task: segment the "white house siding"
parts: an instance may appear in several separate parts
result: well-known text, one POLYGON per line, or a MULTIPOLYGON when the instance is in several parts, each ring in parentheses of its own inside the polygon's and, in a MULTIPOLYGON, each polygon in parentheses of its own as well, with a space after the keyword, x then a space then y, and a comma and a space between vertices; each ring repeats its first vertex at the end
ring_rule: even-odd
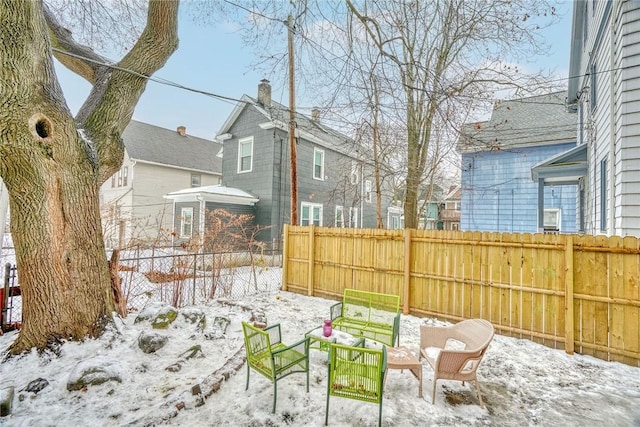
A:
POLYGON ((132 218, 133 194, 132 184, 133 180, 133 164, 125 152, 122 168, 127 167, 128 169, 127 185, 118 186, 117 177, 118 173, 114 174, 116 178, 115 186, 112 185, 112 176, 101 186, 100 193, 100 202, 103 231, 105 243, 108 248, 113 248, 118 246, 121 239, 129 239, 131 233, 128 229, 132 218))
POLYGON ((616 192, 616 215, 615 234, 640 236, 640 2, 626 2, 621 5, 616 3, 613 10, 620 13, 621 28, 620 35, 621 47, 619 60, 616 64, 616 68, 622 68, 617 74, 621 77, 616 81, 621 85, 620 96, 620 109, 616 111, 616 116, 620 115, 620 131, 617 138, 620 148, 618 158, 621 167, 617 171, 623 178, 615 180, 621 183, 616 192))
MULTIPOLYGON (((586 231, 591 234, 632 235, 640 236, 640 2, 634 1, 596 2, 576 2, 574 7, 582 7, 587 15, 587 37, 581 53, 580 68, 582 76, 582 94, 579 99, 583 109, 585 141, 588 145, 589 170, 587 181, 586 231), (589 76, 592 62, 596 64, 596 108, 591 110, 591 88, 593 76, 589 76), (607 160, 607 199, 602 201, 601 160, 607 160), (602 230, 600 218, 603 208, 606 213, 606 226, 602 230), (609 17, 604 13, 611 7, 609 17)), ((582 37, 582 33, 572 35, 582 37)))
POLYGON ((173 231, 174 220, 173 215, 173 201, 163 198, 165 194, 191 187, 191 173, 197 173, 201 174, 201 186, 215 185, 219 183, 219 177, 196 171, 146 163, 137 162, 133 168, 134 176, 134 183, 132 204, 133 208, 132 212, 133 220, 130 227, 131 237, 145 241, 155 238, 161 229, 166 236, 173 231))

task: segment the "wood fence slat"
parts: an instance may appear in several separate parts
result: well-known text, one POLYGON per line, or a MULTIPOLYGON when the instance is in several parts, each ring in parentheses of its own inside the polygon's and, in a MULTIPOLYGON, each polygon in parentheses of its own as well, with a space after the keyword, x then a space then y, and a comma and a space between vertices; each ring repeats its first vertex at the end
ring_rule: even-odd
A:
POLYGON ((640 367, 640 240, 634 237, 624 237, 496 233, 425 230, 373 230, 286 226, 283 251, 282 288, 292 292, 336 298, 347 288, 400 295, 404 313, 436 317, 456 322, 466 318, 484 318, 492 321, 498 332, 516 337, 524 337, 551 347, 564 346, 567 353, 577 352, 640 367))
MULTIPOLYGON (((623 242, 624 248, 630 250, 635 249, 636 254, 627 254, 623 255, 623 276, 624 292, 623 297, 629 300, 640 301, 640 254, 640 241, 634 237, 624 237, 623 242)), ((624 349, 636 354, 640 354, 640 315, 640 306, 635 307, 626 305, 624 308, 624 317, 622 335, 624 349)), ((633 358, 626 355, 622 362, 632 365, 635 364, 640 367, 640 357, 633 358)))

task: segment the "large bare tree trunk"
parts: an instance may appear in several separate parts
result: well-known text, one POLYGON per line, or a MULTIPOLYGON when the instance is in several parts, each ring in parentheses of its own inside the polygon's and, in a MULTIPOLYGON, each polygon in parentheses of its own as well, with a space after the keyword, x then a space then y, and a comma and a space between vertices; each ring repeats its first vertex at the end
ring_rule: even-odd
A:
MULTIPOLYGON (((56 341, 65 339, 80 340, 88 336, 99 336, 110 321, 115 305, 102 235, 98 191, 102 182, 121 167, 124 146, 120 137, 146 84, 146 79, 101 67, 94 62, 74 59, 76 66, 95 87, 75 121, 67 107, 53 68, 51 43, 70 52, 78 47, 49 15, 46 21, 42 1, 0 0, 0 15, 3 21, 0 33, 0 174, 8 189, 11 209, 11 223, 23 300, 23 327, 11 350, 16 354, 33 347, 42 349, 56 341)), ((163 64, 177 46, 176 27, 177 1, 150 3, 148 27, 138 43, 120 64, 141 73, 150 74, 163 64), (168 23, 166 46, 149 59, 145 52, 151 51, 158 38, 143 37, 154 33, 152 26, 160 22, 168 23)))

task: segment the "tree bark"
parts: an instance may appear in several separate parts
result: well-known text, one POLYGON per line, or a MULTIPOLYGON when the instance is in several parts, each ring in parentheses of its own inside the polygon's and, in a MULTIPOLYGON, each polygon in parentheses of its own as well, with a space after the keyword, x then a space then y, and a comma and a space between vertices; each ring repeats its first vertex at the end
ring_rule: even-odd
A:
MULTIPOLYGON (((50 33, 55 41, 56 31, 49 32, 42 1, 0 0, 0 14, 3 22, 0 28, 0 119, 0 175, 8 188, 11 211, 11 230, 13 235, 23 301, 22 311, 23 321, 22 329, 10 351, 15 354, 34 348, 43 349, 59 340, 79 340, 100 335, 111 320, 115 305, 103 240, 99 207, 99 185, 122 165, 123 146, 120 137, 146 84, 145 78, 120 71, 116 73, 103 66, 97 66, 96 84, 101 83, 99 90, 94 89, 92 101, 83 108, 83 120, 75 121, 66 104, 53 67, 50 33)), ((125 58, 128 67, 136 72, 149 74, 162 66, 177 46, 177 1, 160 1, 150 3, 147 32, 160 31, 168 33, 165 41, 145 40, 146 44, 167 44, 157 49, 165 58, 147 63, 140 41, 125 58), (164 21, 156 20, 162 14, 164 21)))

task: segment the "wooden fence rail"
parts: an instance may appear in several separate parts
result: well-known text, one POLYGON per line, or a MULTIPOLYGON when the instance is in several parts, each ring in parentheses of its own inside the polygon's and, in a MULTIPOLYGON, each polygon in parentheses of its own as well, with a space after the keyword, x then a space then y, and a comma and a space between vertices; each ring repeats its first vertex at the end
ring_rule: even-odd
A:
POLYGON ((404 313, 457 321, 468 318, 483 318, 492 322, 501 334, 535 341, 554 348, 563 348, 570 354, 575 352, 640 367, 640 240, 635 237, 622 237, 494 233, 418 230, 347 229, 286 226, 283 259, 283 289, 303 294, 339 299, 346 288, 400 295, 404 313))

